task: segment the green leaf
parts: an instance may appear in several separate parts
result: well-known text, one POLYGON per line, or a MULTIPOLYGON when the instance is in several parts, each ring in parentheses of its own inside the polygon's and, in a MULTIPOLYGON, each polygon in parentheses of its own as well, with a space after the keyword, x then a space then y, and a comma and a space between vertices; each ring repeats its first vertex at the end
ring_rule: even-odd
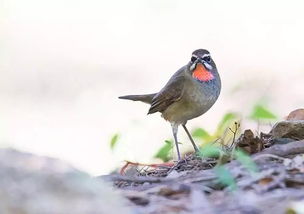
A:
POLYGON ((227 186, 232 190, 236 190, 237 186, 233 175, 232 174, 227 168, 222 165, 219 165, 214 168, 216 174, 218 178, 218 180, 222 185, 227 186))
POLYGON ((119 138, 120 137, 119 134, 114 134, 116 135, 113 135, 110 141, 110 146, 111 150, 114 150, 115 146, 116 146, 119 138))
POLYGON ((169 161, 171 158, 171 154, 170 152, 173 146, 173 142, 168 140, 166 140, 165 143, 165 145, 161 147, 155 155, 155 156, 153 157, 158 158, 164 161, 165 162, 169 161))
POLYGON ((230 112, 224 115, 217 128, 217 133, 222 133, 227 127, 231 125, 231 123, 236 121, 236 119, 237 121, 239 117, 236 113, 230 112))
POLYGON ((248 155, 243 151, 239 149, 237 149, 234 153, 236 160, 240 162, 246 169, 252 173, 256 173, 258 170, 257 166, 250 156, 248 155))
POLYGON ((200 128, 195 129, 192 133, 192 136, 198 138, 202 139, 203 140, 207 140, 211 138, 210 134, 204 129, 200 128))
POLYGON ((260 104, 256 104, 258 105, 255 105, 250 116, 251 119, 256 120, 265 119, 263 120, 268 119, 277 119, 277 116, 269 110, 264 106, 260 104))
POLYGON ((221 153, 222 152, 220 148, 216 146, 211 144, 208 144, 206 145, 202 148, 200 150, 200 155, 203 157, 219 157, 221 153))

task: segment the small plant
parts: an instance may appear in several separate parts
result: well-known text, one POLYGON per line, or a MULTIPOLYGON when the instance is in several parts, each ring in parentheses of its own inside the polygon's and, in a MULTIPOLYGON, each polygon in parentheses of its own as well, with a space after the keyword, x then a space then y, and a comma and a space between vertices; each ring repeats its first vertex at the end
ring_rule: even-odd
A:
POLYGON ((257 166, 251 157, 242 150, 240 149, 238 149, 234 151, 233 155, 237 161, 241 163, 245 169, 249 171, 252 174, 254 174, 259 171, 258 170, 257 166))
POLYGON ((231 190, 233 191, 237 189, 237 185, 235 179, 233 175, 225 166, 221 165, 214 167, 215 174, 216 174, 218 178, 218 182, 224 186, 226 186, 231 190))
POLYGON ((207 143, 209 144, 205 144, 200 150, 200 156, 202 157, 215 158, 219 158, 224 151, 218 146, 215 145, 211 143, 207 143))
POLYGON ((171 153, 173 146, 173 141, 171 140, 166 140, 165 143, 158 151, 155 155, 154 158, 158 158, 165 162, 170 161, 168 160, 172 159, 172 153, 171 153))
POLYGON ((233 135, 233 140, 230 146, 225 145, 220 143, 214 144, 216 143, 209 143, 205 145, 201 148, 200 155, 205 158, 208 157, 217 158, 217 164, 214 168, 216 176, 217 175, 219 183, 233 191, 236 190, 237 185, 234 176, 224 164, 234 159, 240 163, 244 168, 244 169, 248 171, 253 175, 257 173, 258 169, 255 163, 250 156, 243 151, 237 147, 236 136, 236 132, 237 134, 239 128, 239 124, 235 122, 234 129, 229 127, 229 129, 233 135))
POLYGON ((114 150, 117 145, 117 143, 119 139, 120 135, 118 133, 114 134, 111 138, 110 142, 110 146, 111 150, 114 150))
POLYGON ((259 103, 254 106, 250 115, 249 118, 256 121, 265 120, 273 120, 277 119, 277 116, 263 105, 262 103, 259 103))
POLYGON ((232 173, 223 164, 227 162, 228 161, 223 161, 223 159, 227 160, 231 158, 225 158, 230 155, 232 154, 226 154, 226 152, 223 147, 214 144, 208 143, 201 148, 200 152, 200 156, 206 158, 218 158, 217 165, 213 168, 218 181, 222 186, 227 187, 232 191, 236 190, 237 187, 235 179, 232 173))
POLYGON ((209 157, 218 158, 217 164, 214 168, 214 172, 218 178, 218 182, 224 186, 228 187, 229 189, 233 191, 237 189, 236 181, 232 173, 224 164, 233 159, 234 159, 240 163, 244 168, 246 170, 251 174, 254 175, 258 172, 258 169, 255 163, 249 155, 244 152, 240 149, 226 150, 225 148, 221 147, 218 145, 206 144, 202 149, 200 155, 203 157, 209 157))
MULTIPOLYGON (((205 129, 201 128, 197 128, 192 132, 192 136, 202 141, 204 146, 201 150, 203 154, 200 155, 204 156, 208 156, 210 155, 214 157, 218 157, 221 155, 219 154, 215 154, 220 152, 222 150, 219 150, 215 147, 210 144, 210 145, 207 143, 213 143, 220 139, 220 135, 221 136, 225 135, 227 138, 235 140, 234 139, 236 134, 235 132, 233 137, 227 130, 232 123, 235 123, 235 120, 239 120, 239 116, 235 113, 230 112, 226 114, 225 114, 217 127, 216 131, 212 134, 208 133, 205 129)), ((169 161, 172 157, 172 153, 171 153, 173 146, 173 142, 172 140, 168 140, 164 142, 167 143, 161 147, 154 156, 155 158, 159 158, 165 162, 169 161)), ((222 141, 228 141, 228 140, 221 138, 222 141)))
POLYGON ((221 141, 222 144, 229 144, 236 136, 239 132, 239 129, 237 129, 237 133, 235 133, 229 132, 229 127, 230 127, 238 121, 240 120, 240 116, 236 113, 230 112, 226 114, 225 114, 219 123, 214 133, 208 133, 205 129, 199 128, 195 129, 192 133, 192 136, 201 141, 201 145, 207 144, 211 142, 216 142, 221 141))
POLYGON ((214 137, 210 135, 205 129, 201 128, 199 128, 195 129, 192 133, 192 135, 193 137, 201 139, 207 142, 212 140, 213 138, 214 137))

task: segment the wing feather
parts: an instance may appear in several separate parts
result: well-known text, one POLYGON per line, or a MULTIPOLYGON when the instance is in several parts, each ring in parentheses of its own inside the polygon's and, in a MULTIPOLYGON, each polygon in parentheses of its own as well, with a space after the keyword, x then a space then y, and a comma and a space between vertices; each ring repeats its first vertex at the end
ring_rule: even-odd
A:
POLYGON ((180 100, 183 94, 184 89, 185 77, 183 74, 183 70, 180 70, 174 74, 165 86, 152 100, 151 106, 149 110, 148 114, 151 114, 157 112, 162 112, 166 110, 170 105, 179 100, 180 100))

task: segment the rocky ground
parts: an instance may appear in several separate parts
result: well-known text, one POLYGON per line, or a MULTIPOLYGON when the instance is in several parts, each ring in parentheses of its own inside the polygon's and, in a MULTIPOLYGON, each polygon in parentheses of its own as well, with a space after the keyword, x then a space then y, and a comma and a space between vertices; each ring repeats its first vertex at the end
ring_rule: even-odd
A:
POLYGON ((250 213, 304 213, 304 120, 289 119, 276 124, 270 133, 255 136, 252 131, 247 130, 236 140, 234 149, 242 147, 251 156, 242 156, 242 160, 231 156, 231 150, 217 157, 206 157, 191 155, 186 155, 183 160, 172 165, 161 165, 145 167, 141 166, 135 166, 124 168, 123 172, 129 175, 114 174, 96 177, 92 177, 59 160, 38 156, 9 149, 0 149, 0 213, 7 214, 103 214, 130 213, 134 214, 201 213, 219 214, 250 213))
POLYGON ((267 213, 304 213, 304 120, 289 120, 277 123, 268 135, 261 132, 260 136, 255 136, 251 130, 246 130, 235 143, 236 147, 240 147, 251 155, 240 161, 221 158, 207 158, 190 155, 185 157, 182 161, 171 166, 162 166, 145 168, 138 166, 139 171, 134 174, 134 166, 132 166, 133 176, 122 176, 114 175, 104 177, 113 182, 116 187, 121 190, 123 195, 133 203, 131 207, 135 208, 138 213, 152 214, 161 213, 216 213, 223 214, 248 213, 252 214, 267 213))
POLYGON ((0 213, 3 214, 100 214, 133 213, 128 205, 129 202, 123 197, 119 191, 114 190, 111 186, 100 179, 93 178, 82 172, 59 160, 39 156, 10 149, 0 149, 0 213))

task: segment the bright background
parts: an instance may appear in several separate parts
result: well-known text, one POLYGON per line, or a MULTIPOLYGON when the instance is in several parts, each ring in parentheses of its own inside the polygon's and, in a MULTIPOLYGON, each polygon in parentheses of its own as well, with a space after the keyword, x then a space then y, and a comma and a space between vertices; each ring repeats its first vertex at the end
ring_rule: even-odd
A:
MULTIPOLYGON (((0 0, 0 146, 5 147, 9 146, 36 153, 61 158, 94 175, 108 172, 126 159, 134 161, 148 162, 165 140, 171 138, 171 127, 157 115, 146 116, 148 105, 118 100, 119 95, 157 92, 175 71, 189 61, 192 50, 199 48, 206 48, 211 52, 222 78, 223 88, 220 98, 214 107, 203 116, 188 123, 191 128, 200 126, 212 131, 224 113, 230 111, 241 112, 245 117, 256 102, 262 99, 267 101, 268 107, 281 117, 286 116, 290 111, 304 106, 303 86, 304 78, 304 24, 303 1, 257 0, 253 1, 239 0, 222 1, 184 0, 116 0, 112 1, 48 0, 0 0), (117 150, 113 153, 109 146, 110 137, 116 133, 121 133, 117 150)), ((181 131, 179 139, 186 140, 185 134, 181 131)), ((257 124, 247 124, 255 129, 257 124)))

